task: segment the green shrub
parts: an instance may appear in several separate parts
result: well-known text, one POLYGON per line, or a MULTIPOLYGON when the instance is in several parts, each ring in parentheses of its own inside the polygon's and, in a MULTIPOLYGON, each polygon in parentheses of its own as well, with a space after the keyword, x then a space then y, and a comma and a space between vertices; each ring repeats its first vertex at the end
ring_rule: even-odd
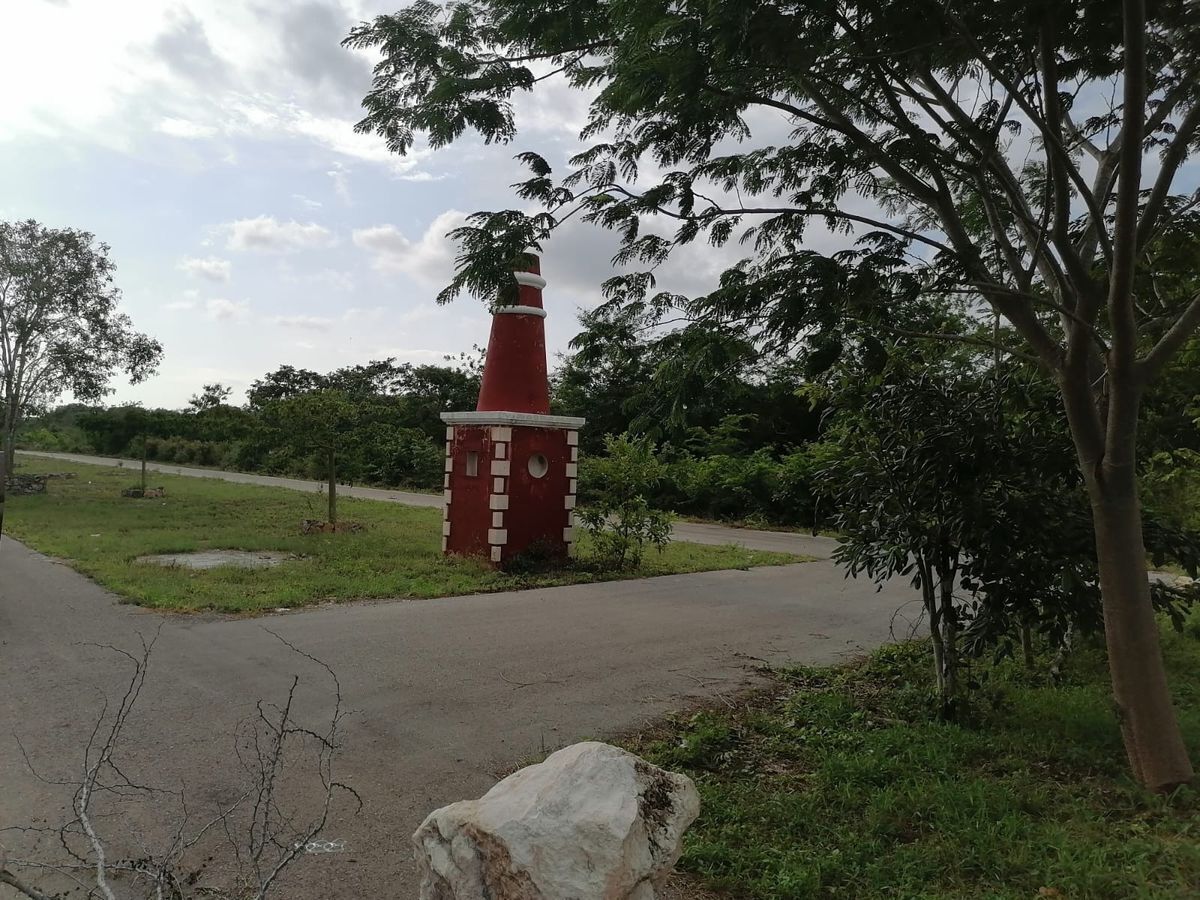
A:
POLYGON ((589 470, 589 499, 586 507, 579 510, 577 516, 591 538, 593 556, 599 564, 613 568, 635 568, 639 566, 647 543, 661 551, 670 540, 670 514, 651 507, 647 497, 663 478, 664 468, 651 442, 622 435, 605 438, 606 456, 592 460, 589 470))
POLYGON ((365 478, 374 482, 400 486, 405 485, 421 488, 436 488, 442 485, 444 471, 445 453, 443 446, 433 441, 422 431, 412 428, 397 428, 369 445, 370 450, 364 450, 362 467, 365 478))
POLYGON ((224 454, 224 445, 218 442, 206 441, 198 442, 195 460, 198 464, 206 466, 215 466, 219 464, 224 454))
POLYGON ((1183 631, 1187 635, 1200 641, 1200 605, 1192 609, 1184 623, 1183 631))
MULTIPOLYGON (((145 438, 147 458, 151 460, 184 464, 218 465, 224 453, 221 445, 214 442, 200 441, 174 436, 160 438, 151 436, 145 438)), ((141 453, 141 438, 130 443, 121 455, 139 459, 141 453)))
POLYGON ((1144 504, 1163 517, 1166 522, 1177 527, 1200 528, 1200 453, 1185 448, 1174 451, 1156 453, 1150 459, 1140 478, 1144 504))
MULTIPOLYGON (((656 454, 660 464, 653 483, 645 485, 643 494, 650 506, 700 518, 757 521, 774 524, 811 526, 815 523, 816 504, 813 481, 815 471, 828 448, 814 444, 793 452, 777 461, 766 448, 747 455, 721 454, 699 456, 664 445, 656 454)), ((598 499, 605 457, 585 456, 580 463, 579 498, 586 505, 598 499)))
POLYGON ((816 487, 817 474, 837 451, 836 445, 814 442, 790 453, 781 459, 776 479, 776 490, 773 498, 776 521, 787 524, 814 526, 818 524, 822 512, 816 487))
POLYGON ((722 768, 734 754, 737 742, 737 732, 727 718, 713 712, 703 711, 691 717, 684 726, 680 728, 677 741, 659 749, 659 763, 670 768, 691 768, 701 770, 716 771, 722 768))
POLYGON ((29 449, 52 451, 63 451, 62 435, 47 428, 35 428, 27 431, 21 435, 17 441, 17 446, 29 449))

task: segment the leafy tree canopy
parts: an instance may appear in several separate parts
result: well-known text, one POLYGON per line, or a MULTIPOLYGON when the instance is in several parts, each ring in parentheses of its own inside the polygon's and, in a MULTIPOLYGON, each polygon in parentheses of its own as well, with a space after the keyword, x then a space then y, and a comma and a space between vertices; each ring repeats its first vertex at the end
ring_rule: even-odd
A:
POLYGON ((0 222, 0 379, 3 391, 3 437, 11 455, 13 433, 24 415, 36 412, 58 396, 69 391, 81 402, 95 401, 107 393, 109 378, 120 369, 137 383, 153 372, 163 352, 158 342, 134 329, 128 316, 118 311, 120 293, 113 281, 115 267, 109 256, 109 247, 82 230, 49 228, 29 219, 21 222, 0 222))
MULTIPOLYGON (((727 272, 719 290, 695 308, 734 322, 752 320, 759 336, 785 341, 852 316, 887 325, 894 306, 929 290, 982 292, 1050 362, 1065 352, 1056 339, 1054 300, 1102 302, 1102 284, 1088 274, 1112 265, 1111 217, 1100 214, 1111 199, 1122 143, 1113 136, 1122 108, 1101 103, 1122 73, 1123 11, 1114 3, 783 2, 767 0, 670 4, 657 1, 543 4, 526 0, 479 0, 441 5, 424 1, 353 30, 348 45, 377 47, 383 54, 359 129, 379 132, 396 152, 407 152, 420 132, 437 148, 473 130, 490 143, 516 138, 512 95, 537 88, 552 70, 594 97, 582 138, 590 144, 557 180, 543 156, 521 153, 533 176, 517 193, 545 211, 480 213, 455 233, 462 246, 459 269, 443 300, 463 290, 488 299, 505 288, 513 261, 572 214, 619 231, 624 243, 616 261, 658 264, 680 245, 704 238, 719 246, 739 236, 755 254, 727 272), (782 143, 735 152, 740 141, 753 142, 752 114, 780 112, 795 126, 782 143), (812 220, 860 236, 854 248, 827 256, 804 247, 812 220), (673 234, 647 231, 651 221, 672 223, 673 234)), ((1194 7, 1157 3, 1145 25, 1149 114, 1139 131, 1167 163, 1144 204, 1137 243, 1149 242, 1183 205, 1170 197, 1171 178, 1195 137, 1200 114, 1191 80, 1198 40, 1194 7)), ((647 299, 654 277, 642 272, 608 282, 610 297, 647 299)), ((673 304, 689 299, 659 294, 656 303, 673 304)))
POLYGON ((802 394, 806 381, 804 368, 786 357, 765 359, 751 346, 740 340, 720 340, 717 334, 698 329, 663 330, 655 328, 656 318, 634 308, 610 306, 580 314, 582 330, 572 341, 572 349, 554 374, 553 395, 554 406, 566 414, 587 416, 588 428, 580 435, 585 453, 603 452, 605 435, 618 435, 628 431, 704 455, 715 453, 748 453, 764 447, 776 455, 816 437, 821 410, 802 394))
POLYGON ((527 209, 479 212, 453 233, 460 243, 457 271, 440 300, 462 293, 512 303, 512 266, 572 216, 618 231, 622 243, 614 262, 645 267, 606 281, 605 292, 615 304, 679 309, 702 326, 780 353, 801 344, 836 357, 845 332, 911 333, 909 307, 929 296, 956 298, 968 327, 922 332, 933 339, 995 344, 1007 355, 1037 362, 1057 383, 1092 511, 1114 694, 1132 768, 1142 783, 1165 790, 1194 777, 1168 692, 1150 595, 1136 482, 1138 420, 1143 393, 1200 324, 1200 295, 1177 280, 1170 290, 1153 292, 1144 279, 1171 258, 1154 252, 1200 200, 1179 190, 1176 176, 1200 137, 1200 5, 1182 0, 1099 2, 820 0, 565 0, 453 0, 444 5, 423 1, 353 29, 346 43, 381 53, 360 130, 381 134, 394 151, 407 153, 420 133, 436 148, 473 131, 490 143, 516 137, 512 96, 558 77, 592 98, 582 148, 559 178, 544 155, 522 152, 532 176, 516 188, 527 209), (657 293, 653 272, 679 247, 699 239, 720 247, 738 239, 750 252, 703 298, 657 293), (847 248, 823 254, 805 243, 813 221, 847 234, 847 248), (1006 319, 1012 329, 985 337, 976 326, 984 304, 1006 319), (761 140, 766 114, 782 115, 790 130, 778 139, 761 140))

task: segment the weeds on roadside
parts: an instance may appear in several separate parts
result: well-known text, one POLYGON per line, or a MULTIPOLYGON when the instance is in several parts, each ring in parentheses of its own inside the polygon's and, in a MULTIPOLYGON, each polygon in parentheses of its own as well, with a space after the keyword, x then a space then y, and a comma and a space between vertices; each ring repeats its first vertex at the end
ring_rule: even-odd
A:
MULTIPOLYGON (((1185 788, 1166 798, 1149 794, 1129 780, 1099 646, 1083 646, 1069 662, 1059 685, 1048 676, 1048 653, 1033 673, 1012 660, 980 666, 981 689, 973 693, 970 714, 955 724, 940 720, 928 679, 929 645, 915 642, 881 649, 860 663, 843 668, 796 668, 775 672, 773 686, 735 706, 701 711, 631 741, 631 750, 695 778, 702 794, 702 817, 686 837, 682 868, 739 897, 785 900, 816 897, 889 898, 1118 898, 1179 898, 1195 896, 1200 880, 1200 793, 1185 788)), ((1192 747, 1200 742, 1200 615, 1194 614, 1184 634, 1164 631, 1165 651, 1185 733, 1192 747)))

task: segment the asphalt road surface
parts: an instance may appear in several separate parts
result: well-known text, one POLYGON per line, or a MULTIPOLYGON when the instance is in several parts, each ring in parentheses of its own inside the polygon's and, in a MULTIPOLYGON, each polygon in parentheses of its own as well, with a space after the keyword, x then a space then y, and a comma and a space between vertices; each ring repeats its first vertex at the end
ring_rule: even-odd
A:
MULTIPOLYGON (((71 789, 35 778, 29 763, 50 780, 75 777, 91 727, 107 696, 115 703, 127 679, 128 662, 101 644, 137 650, 140 636, 157 637, 150 672, 126 739, 125 770, 186 791, 196 818, 233 793, 239 778, 232 736, 258 700, 281 701, 295 674, 303 679, 297 703, 305 720, 319 725, 332 705, 329 684, 320 669, 287 648, 280 637, 329 665, 340 679, 347 718, 337 775, 360 793, 364 808, 338 805, 325 836, 345 843, 341 852, 306 855, 291 871, 278 896, 292 900, 417 896, 409 837, 428 811, 455 800, 478 796, 508 770, 542 753, 581 739, 614 736, 674 710, 735 693, 756 682, 758 665, 789 662, 826 663, 852 658, 889 639, 891 614, 914 597, 907 587, 847 580, 830 561, 434 600, 349 603, 253 619, 156 613, 120 604, 113 595, 66 567, 6 538, 0 542, 0 826, 57 822, 69 808, 71 789)), ((793 549, 814 555, 822 540, 681 524, 679 537, 793 549)), ((309 483, 191 469, 199 475, 313 488, 309 483)), ((354 489, 359 496, 416 497, 434 506, 440 498, 354 489)))

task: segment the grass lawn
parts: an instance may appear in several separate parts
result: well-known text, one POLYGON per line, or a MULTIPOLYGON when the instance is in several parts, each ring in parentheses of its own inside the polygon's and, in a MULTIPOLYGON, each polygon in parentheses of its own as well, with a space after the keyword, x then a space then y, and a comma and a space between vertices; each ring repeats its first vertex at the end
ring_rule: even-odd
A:
MULTIPOLYGON (((21 473, 75 470, 77 479, 51 481, 45 495, 9 497, 5 530, 39 551, 60 558, 131 602, 155 608, 252 612, 332 600, 403 597, 422 598, 604 580, 798 562, 802 557, 727 547, 673 543, 661 554, 650 552, 638 573, 599 573, 583 565, 537 575, 504 575, 476 561, 441 556, 441 511, 351 498, 339 498, 339 519, 361 523, 367 528, 359 533, 300 535, 301 518, 324 518, 324 497, 286 489, 245 485, 200 478, 152 474, 148 483, 168 490, 165 499, 134 500, 120 497, 120 490, 137 482, 137 471, 40 460, 18 466, 21 473), (255 570, 231 567, 200 571, 134 563, 138 556, 212 549, 283 551, 297 556, 276 568, 255 570)), ((578 547, 581 561, 586 562, 588 547, 583 540, 578 547)))
MULTIPOLYGON (((739 898, 1013 898, 1200 898, 1200 793, 1186 788, 1167 798, 1148 795, 1129 780, 1099 648, 1083 648, 1072 658, 1066 682, 1058 688, 1010 663, 980 667, 983 684, 971 724, 953 725, 934 720, 928 692, 931 663, 925 645, 911 644, 882 650, 860 665, 842 669, 799 669, 778 673, 775 687, 737 707, 699 713, 631 739, 629 749, 696 779, 703 798, 701 818, 687 836, 681 867, 706 885, 739 898)), ((1194 760, 1200 757, 1200 615, 1193 615, 1188 632, 1164 636, 1175 699, 1194 760)))

